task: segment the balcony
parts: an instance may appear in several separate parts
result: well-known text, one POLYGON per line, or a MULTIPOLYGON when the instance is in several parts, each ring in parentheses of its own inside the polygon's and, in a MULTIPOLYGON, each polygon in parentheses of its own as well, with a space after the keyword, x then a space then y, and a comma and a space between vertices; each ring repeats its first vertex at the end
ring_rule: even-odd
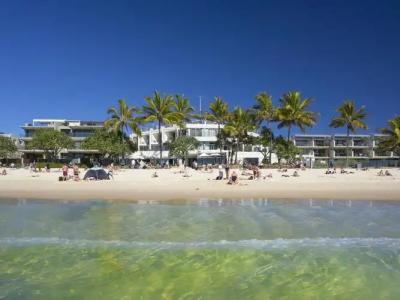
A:
POLYGON ((295 143, 295 145, 298 147, 311 147, 313 146, 312 141, 313 140, 307 140, 299 139, 297 140, 296 138, 295 143))
POLYGON ((314 157, 317 158, 325 158, 329 157, 329 151, 327 150, 321 149, 317 149, 315 150, 314 151, 314 157))
POLYGON ((370 145, 369 141, 367 140, 355 140, 357 139, 353 140, 353 146, 356 147, 369 147, 370 145))
POLYGON ((366 158, 370 157, 370 153, 369 152, 364 150, 365 149, 354 149, 353 152, 353 157, 358 158, 366 158))
POLYGON ((374 153, 374 155, 372 156, 377 157, 391 157, 392 155, 393 154, 389 151, 387 151, 375 150, 374 153))
MULTIPOLYGON (((334 146, 337 147, 346 147, 347 145, 347 140, 341 139, 339 140, 338 138, 336 141, 335 139, 334 146)), ((349 141, 349 145, 351 146, 351 141, 349 141)))
POLYGON ((346 153, 345 149, 341 149, 339 150, 335 150, 334 155, 336 157, 346 157, 346 153))
POLYGON ((329 141, 327 140, 314 140, 314 147, 329 147, 330 145, 329 141))

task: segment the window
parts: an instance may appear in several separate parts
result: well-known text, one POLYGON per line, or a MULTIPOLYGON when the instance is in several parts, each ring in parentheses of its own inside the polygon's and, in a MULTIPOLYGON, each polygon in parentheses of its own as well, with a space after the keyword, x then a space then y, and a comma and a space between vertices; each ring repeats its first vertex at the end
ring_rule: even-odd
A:
POLYGON ((297 140, 296 138, 295 142, 296 146, 311 146, 311 141, 309 140, 303 139, 299 139, 297 140))
POLYGON ((316 149, 315 151, 314 149, 314 156, 317 157, 328 157, 328 152, 325 150, 320 149, 316 149))
POLYGON ((209 149, 212 150, 217 150, 218 148, 216 144, 217 143, 210 143, 209 145, 209 149))
POLYGON ((346 146, 347 144, 347 143, 346 139, 336 139, 335 142, 335 146, 346 146))
POLYGON ((315 140, 314 143, 315 146, 320 147, 327 146, 330 144, 326 143, 328 142, 322 139, 318 139, 320 140, 315 140))
POLYGON ((358 140, 354 140, 354 146, 368 146, 368 142, 367 140, 359 139, 358 140))
POLYGON ((389 151, 382 151, 377 149, 377 150, 374 151, 374 155, 377 156, 391 156, 391 152, 389 151))
POLYGON ((338 157, 344 157, 346 156, 346 152, 345 149, 339 149, 341 150, 336 150, 335 152, 335 156, 338 157))
POLYGON ((190 129, 190 136, 197 137, 201 137, 202 135, 202 129, 197 128, 194 128, 190 129))
POLYGON ((353 152, 355 157, 368 157, 368 152, 365 151, 361 149, 354 149, 353 152))
POLYGON ((73 132, 73 136, 76 137, 86 137, 90 136, 94 134, 94 131, 92 130, 74 130, 73 132))
POLYGON ((205 129, 205 136, 211 137, 216 136, 217 136, 217 129, 205 129))

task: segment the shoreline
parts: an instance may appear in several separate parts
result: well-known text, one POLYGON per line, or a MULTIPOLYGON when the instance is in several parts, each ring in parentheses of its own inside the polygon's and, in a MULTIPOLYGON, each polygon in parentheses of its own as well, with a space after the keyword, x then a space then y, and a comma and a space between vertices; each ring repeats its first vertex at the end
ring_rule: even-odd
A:
MULTIPOLYGON (((281 200, 339 200, 400 201, 400 170, 392 168, 393 177, 379 177, 375 175, 378 170, 360 171, 355 171, 355 174, 346 174, 324 175, 325 170, 317 169, 301 171, 298 178, 292 177, 288 178, 282 177, 280 173, 275 170, 261 170, 265 174, 270 172, 274 175, 272 179, 250 180, 245 180, 246 176, 241 176, 240 185, 227 185, 225 180, 221 181, 212 180, 217 176, 217 169, 210 173, 195 171, 190 171, 191 177, 184 178, 178 169, 158 170, 159 178, 151 178, 151 174, 156 170, 122 170, 116 175, 114 180, 102 181, 58 182, 58 177, 60 173, 55 170, 50 173, 43 173, 38 177, 34 177, 26 170, 11 170, 9 175, 0 177, 0 202, 9 199, 32 199, 52 201, 74 201, 79 202, 95 200, 101 200, 117 202, 134 202, 143 201, 166 202, 183 202, 198 201, 203 199, 212 200, 235 200, 258 199, 281 200)), ((291 174, 294 170, 289 170, 287 174, 291 174)))

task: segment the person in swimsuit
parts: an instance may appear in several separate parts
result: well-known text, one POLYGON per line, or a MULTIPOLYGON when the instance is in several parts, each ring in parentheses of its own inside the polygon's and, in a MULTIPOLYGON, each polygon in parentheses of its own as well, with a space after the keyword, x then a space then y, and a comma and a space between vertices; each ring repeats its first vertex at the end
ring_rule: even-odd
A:
POLYGON ((75 164, 74 163, 73 168, 74 180, 77 181, 81 180, 80 179, 79 174, 79 167, 75 164))
POLYGON ((68 168, 67 164, 64 164, 63 168, 62 166, 63 179, 65 182, 68 178, 68 168))
POLYGON ((225 167, 225 171, 226 179, 229 179, 229 174, 230 168, 228 164, 226 164, 225 167))

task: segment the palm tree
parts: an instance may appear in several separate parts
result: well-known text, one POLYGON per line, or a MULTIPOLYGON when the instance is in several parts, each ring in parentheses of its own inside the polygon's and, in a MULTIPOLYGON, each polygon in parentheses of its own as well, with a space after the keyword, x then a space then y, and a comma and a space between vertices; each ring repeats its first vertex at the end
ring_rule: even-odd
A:
POLYGON ((355 133, 357 128, 367 129, 367 125, 363 121, 366 117, 365 107, 363 105, 360 109, 356 109, 353 101, 349 100, 345 100, 340 107, 336 110, 340 115, 331 120, 330 127, 337 128, 342 127, 346 127, 347 134, 346 153, 346 167, 348 167, 349 141, 350 143, 350 132, 355 133))
POLYGON ((235 138, 236 144, 235 164, 237 164, 237 154, 239 150, 240 145, 247 136, 248 132, 254 130, 256 126, 250 112, 244 110, 237 106, 232 113, 227 124, 224 126, 224 131, 228 133, 235 138))
MULTIPOLYGON (((209 103, 209 108, 210 112, 206 114, 205 115, 205 119, 217 123, 218 127, 217 132, 217 136, 220 137, 221 133, 221 125, 225 124, 228 118, 229 114, 228 109, 228 105, 227 103, 223 101, 223 99, 219 97, 215 97, 213 102, 209 103)), ((222 158, 222 145, 221 140, 222 139, 218 138, 219 147, 220 151, 220 155, 222 158)))
POLYGON ((164 124, 169 124, 178 123, 180 119, 181 114, 172 110, 174 106, 174 101, 172 96, 166 96, 162 97, 158 91, 155 91, 153 97, 144 97, 147 104, 143 106, 143 111, 145 115, 145 122, 158 122, 159 141, 160 159, 160 165, 162 161, 163 142, 162 139, 161 126, 164 124))
POLYGON ((111 117, 105 121, 104 124, 105 127, 117 133, 122 137, 125 137, 130 129, 139 136, 141 135, 141 131, 139 126, 140 124, 140 118, 133 115, 140 112, 139 108, 132 106, 129 107, 124 99, 118 99, 118 107, 109 107, 107 112, 111 117))
POLYGON ((192 113, 194 110, 192 106, 190 104, 189 99, 181 95, 176 95, 175 98, 174 107, 176 112, 180 114, 180 119, 179 119, 177 124, 182 132, 183 129, 185 124, 191 121, 192 113))
POLYGON ((288 131, 287 140, 291 139, 290 138, 291 130, 293 126, 298 126, 303 133, 306 127, 311 127, 315 124, 316 120, 316 113, 304 110, 311 104, 312 100, 310 98, 302 99, 299 92, 288 92, 283 95, 280 100, 281 105, 282 106, 276 109, 276 115, 275 119, 279 122, 278 128, 288 127, 288 131))
MULTIPOLYGON (((111 117, 104 122, 104 127, 119 135, 122 143, 124 144, 127 142, 129 129, 131 129, 137 136, 141 136, 141 131, 139 126, 141 122, 141 118, 134 115, 140 112, 140 110, 134 106, 128 106, 124 99, 118 99, 118 107, 112 107, 114 106, 108 108, 107 112, 111 117)), ((122 158, 124 159, 124 154, 122 154, 122 158)))
MULTIPOLYGON (((270 125, 270 122, 274 121, 275 117, 275 109, 272 103, 272 97, 265 92, 258 93, 255 98, 256 102, 256 103, 253 107, 253 112, 254 110, 255 117, 259 124, 258 125, 260 126, 264 120, 266 122, 266 126, 269 131, 272 132, 270 125)), ((274 135, 270 134, 269 149, 269 163, 271 163, 272 152, 271 150, 272 148, 273 136, 274 135)))
POLYGON ((385 151, 392 151, 398 155, 400 156, 400 116, 396 116, 396 117, 388 121, 388 126, 389 127, 380 129, 380 132, 386 136, 382 137, 378 145, 378 149, 385 151))

